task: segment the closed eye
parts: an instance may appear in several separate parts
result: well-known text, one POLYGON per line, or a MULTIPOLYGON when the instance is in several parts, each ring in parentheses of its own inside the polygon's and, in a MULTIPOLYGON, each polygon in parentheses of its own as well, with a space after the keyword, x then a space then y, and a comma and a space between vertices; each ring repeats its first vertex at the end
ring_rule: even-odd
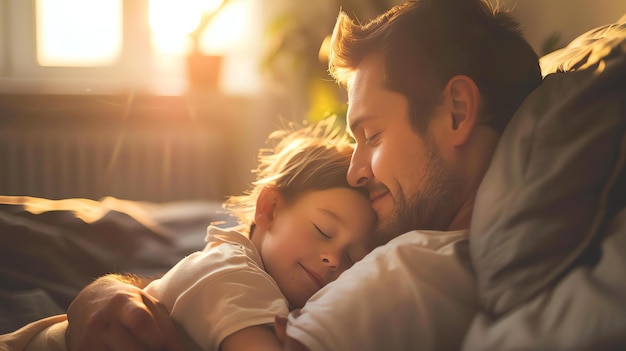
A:
POLYGON ((375 133, 373 134, 365 137, 365 143, 369 145, 373 145, 378 141, 380 134, 381 133, 375 133))
POLYGON ((326 239, 332 239, 332 237, 327 234, 322 230, 315 224, 313 224, 318 233, 326 239))

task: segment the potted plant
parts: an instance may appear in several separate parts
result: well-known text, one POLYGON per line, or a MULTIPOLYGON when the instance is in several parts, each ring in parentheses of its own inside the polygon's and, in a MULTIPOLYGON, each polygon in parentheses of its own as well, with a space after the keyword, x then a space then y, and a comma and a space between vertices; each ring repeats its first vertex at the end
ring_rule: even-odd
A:
POLYGON ((203 32, 209 24, 229 2, 231 0, 222 0, 218 7, 211 11, 203 13, 200 21, 197 27, 189 35, 191 39, 192 45, 190 52, 187 56, 187 76, 190 90, 216 90, 218 87, 222 65, 223 57, 218 55, 208 55, 203 53, 200 49, 200 39, 203 32))

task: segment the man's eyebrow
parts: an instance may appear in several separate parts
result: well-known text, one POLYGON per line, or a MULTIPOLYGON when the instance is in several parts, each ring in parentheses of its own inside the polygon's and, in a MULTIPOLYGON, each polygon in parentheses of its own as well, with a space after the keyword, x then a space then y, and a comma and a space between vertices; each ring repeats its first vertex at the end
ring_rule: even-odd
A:
POLYGON ((356 117, 354 121, 350 124, 348 130, 350 134, 353 134, 353 131, 357 129, 360 125, 369 120, 375 119, 375 117, 371 115, 365 115, 357 117, 356 117))

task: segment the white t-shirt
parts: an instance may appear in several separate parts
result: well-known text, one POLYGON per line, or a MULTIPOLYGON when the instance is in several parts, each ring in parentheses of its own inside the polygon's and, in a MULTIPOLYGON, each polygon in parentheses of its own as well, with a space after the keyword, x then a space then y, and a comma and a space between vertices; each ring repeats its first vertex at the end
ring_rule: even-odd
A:
POLYGON ((402 235, 375 250, 313 296, 302 309, 291 312, 286 333, 313 351, 328 350, 458 350, 470 323, 478 309, 475 280, 469 266, 467 251, 467 230, 451 232, 413 231, 402 235))
POLYGON ((204 350, 219 350, 219 346, 225 337, 237 331, 250 326, 274 323, 275 314, 288 314, 288 303, 272 278, 264 269, 260 255, 249 239, 238 231, 241 227, 222 229, 210 226, 207 231, 207 245, 203 251, 194 253, 181 260, 161 278, 150 283, 144 290, 165 305, 171 316, 184 330, 193 341, 204 350))

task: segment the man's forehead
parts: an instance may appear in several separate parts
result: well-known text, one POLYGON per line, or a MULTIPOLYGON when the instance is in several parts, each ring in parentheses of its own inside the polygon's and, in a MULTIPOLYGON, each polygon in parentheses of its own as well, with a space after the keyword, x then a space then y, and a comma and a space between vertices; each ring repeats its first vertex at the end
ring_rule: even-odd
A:
POLYGON ((347 81, 348 90, 355 87, 361 88, 364 83, 370 84, 375 83, 382 85, 385 79, 385 73, 384 56, 381 54, 370 54, 360 61, 352 73, 347 81))
POLYGON ((375 52, 366 56, 356 65, 354 70, 348 79, 346 84, 348 101, 348 109, 346 117, 346 123, 349 134, 354 133, 360 124, 372 117, 374 110, 380 107, 376 107, 376 101, 390 91, 386 88, 385 79, 386 74, 385 65, 384 54, 380 52, 375 52))

